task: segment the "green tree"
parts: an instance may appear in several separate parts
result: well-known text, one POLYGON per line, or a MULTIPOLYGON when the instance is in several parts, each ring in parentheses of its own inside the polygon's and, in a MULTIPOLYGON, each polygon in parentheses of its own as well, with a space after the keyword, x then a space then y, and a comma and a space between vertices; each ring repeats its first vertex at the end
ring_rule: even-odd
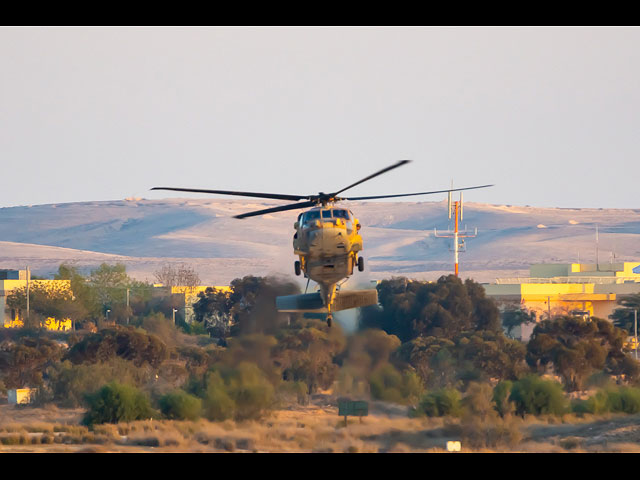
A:
POLYGON ((509 400, 513 402, 515 406, 516 414, 523 416, 527 414, 537 415, 546 414, 560 415, 568 411, 568 402, 565 396, 561 384, 550 380, 545 380, 535 375, 528 375, 521 379, 514 382, 511 389, 509 400))
POLYGON ((460 416, 462 413, 462 397, 458 390, 451 388, 443 388, 428 393, 423 396, 415 412, 419 415, 426 415, 430 417, 453 416, 460 416))
POLYGON ((198 300, 194 305, 195 319, 200 322, 205 322, 210 333, 224 339, 229 335, 240 335, 254 333, 275 333, 280 326, 284 324, 288 315, 279 313, 275 306, 275 300, 277 296, 295 294, 300 293, 299 287, 294 283, 273 277, 264 277, 246 276, 240 279, 234 279, 230 285, 231 293, 223 292, 213 288, 209 288, 204 292, 198 294, 198 300), (231 327, 226 328, 225 324, 231 327))
POLYGON ((176 390, 162 396, 159 400, 160 410, 163 415, 168 419, 185 420, 195 420, 200 417, 202 408, 202 399, 189 394, 182 390, 176 390))
POLYGON ((619 296, 618 303, 621 307, 614 310, 613 314, 610 316, 615 326, 624 330, 630 335, 634 335, 635 333, 636 323, 635 312, 640 311, 640 294, 628 294, 630 295, 619 296))
POLYGON ((561 377, 569 391, 581 390, 586 379, 595 372, 603 370, 611 375, 624 375, 630 380, 636 379, 640 371, 640 364, 628 356, 623 349, 627 334, 604 319, 593 318, 587 321, 574 317, 561 317, 553 320, 546 320, 537 325, 527 346, 526 360, 529 365, 543 372, 551 365, 561 377))
POLYGON ((111 382, 103 387, 95 393, 87 396, 88 409, 83 419, 83 423, 90 426, 95 424, 108 423, 128 422, 152 418, 157 415, 151 407, 148 397, 135 387, 115 382, 111 382))
POLYGON ((502 314, 502 324, 506 329, 507 334, 511 335, 512 330, 517 326, 530 323, 535 323, 536 319, 535 312, 531 312, 524 308, 517 308, 511 307, 506 309, 502 314))
POLYGON ((267 411, 273 408, 275 400, 275 389, 262 370, 255 364, 248 362, 243 362, 234 368, 225 366, 217 366, 208 374, 204 406, 205 415, 211 420, 222 420, 232 417, 239 421, 259 418, 267 411))
POLYGON ((379 301, 382 308, 373 307, 361 309, 360 324, 361 328, 379 328, 398 337, 403 343, 418 337, 434 337, 451 339, 465 331, 476 330, 498 330, 500 326, 499 312, 493 300, 486 297, 482 286, 469 279, 464 282, 454 275, 440 277, 437 282, 427 282, 411 281, 404 278, 395 278, 384 280, 377 286, 379 301))

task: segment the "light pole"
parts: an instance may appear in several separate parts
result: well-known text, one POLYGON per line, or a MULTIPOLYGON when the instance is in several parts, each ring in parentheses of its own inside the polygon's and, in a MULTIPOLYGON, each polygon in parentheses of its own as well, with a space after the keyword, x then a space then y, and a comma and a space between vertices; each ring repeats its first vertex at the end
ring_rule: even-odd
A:
POLYGON ((106 312, 106 320, 107 324, 109 320, 108 316, 109 318, 109 314, 111 310, 109 309, 107 309, 106 312))
POLYGON ((176 322, 175 315, 178 310, 174 308, 172 308, 172 314, 174 326, 176 325, 176 322))
POLYGON ((635 355, 636 361, 638 358, 638 346, 637 327, 637 310, 638 309, 634 310, 634 331, 635 343, 635 355))

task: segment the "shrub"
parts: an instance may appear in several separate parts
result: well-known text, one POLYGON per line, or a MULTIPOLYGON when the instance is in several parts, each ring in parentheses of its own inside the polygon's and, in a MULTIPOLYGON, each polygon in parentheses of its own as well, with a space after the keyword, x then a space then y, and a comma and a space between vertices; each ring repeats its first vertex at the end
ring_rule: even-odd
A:
POLYGON ((509 399, 512 390, 513 382, 506 380, 497 384, 494 389, 493 394, 493 401, 495 405, 495 408, 499 415, 502 417, 512 412, 513 408, 513 403, 509 399))
POLYGON ((200 417, 202 408, 202 400, 181 390, 177 390, 161 397, 159 401, 161 413, 169 419, 186 420, 195 420, 200 417))
POLYGON ((386 364, 372 373, 369 382, 371 395, 374 399, 404 404, 411 403, 419 399, 423 392, 424 388, 421 380, 415 372, 408 370, 402 373, 400 372, 390 364, 386 364))
POLYGON ((204 402, 205 415, 208 419, 218 421, 233 417, 236 420, 256 419, 273 406, 275 399, 275 389, 266 377, 265 373, 252 363, 244 362, 235 367, 216 367, 208 374, 204 402))
POLYGON ((450 388, 444 388, 426 394, 421 400, 417 408, 417 413, 429 416, 459 416, 462 410, 461 395, 457 390, 450 388))
POLYGON ((99 388, 112 381, 118 381, 122 383, 139 386, 147 382, 150 378, 151 373, 150 369, 137 367, 131 362, 116 357, 106 362, 93 363, 86 363, 75 365, 68 361, 57 364, 48 370, 50 388, 53 399, 61 406, 67 408, 76 408, 84 405, 87 394, 94 394, 99 388))
POLYGON ((599 391, 594 395, 585 400, 579 400, 572 403, 572 410, 577 413, 601 414, 610 412, 617 413, 635 414, 640 412, 640 389, 628 387, 621 387, 617 388, 609 388, 599 391))
POLYGON ((89 406, 82 423, 90 426, 94 424, 105 423, 110 423, 127 422, 149 418, 153 418, 155 413, 151 407, 148 397, 134 387, 127 385, 112 382, 103 387, 95 393, 87 396, 87 402, 89 406))
POLYGON ((562 387, 559 383, 552 381, 543 379, 535 375, 530 375, 513 383, 509 400, 514 402, 517 414, 521 415, 528 414, 538 415, 543 414, 552 414, 559 415, 564 413, 568 410, 567 400, 565 397, 562 387))

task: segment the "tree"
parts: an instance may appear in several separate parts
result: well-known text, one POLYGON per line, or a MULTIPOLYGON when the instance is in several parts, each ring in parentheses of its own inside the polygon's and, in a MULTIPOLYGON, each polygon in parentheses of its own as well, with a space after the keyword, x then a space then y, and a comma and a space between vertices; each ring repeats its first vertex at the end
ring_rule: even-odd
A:
POLYGON ((26 337, 13 341, 3 342, 0 346, 0 372, 3 376, 3 382, 7 388, 22 388, 26 386, 40 386, 43 382, 43 375, 47 368, 60 360, 63 354, 63 349, 58 343, 43 336, 26 337))
POLYGON ((428 387, 460 386, 475 381, 489 381, 493 379, 516 379, 526 371, 525 355, 526 351, 524 345, 517 341, 507 338, 503 333, 488 330, 462 332, 451 340, 434 336, 426 337, 419 337, 403 344, 393 355, 394 361, 408 364, 418 373, 428 387))
POLYGON ((164 395, 159 399, 160 411, 167 419, 188 420, 196 420, 200 417, 202 408, 202 400, 181 390, 178 389, 164 395))
POLYGON ((306 383, 309 395, 315 393, 318 388, 327 389, 337 377, 339 366, 334 361, 335 357, 344 349, 346 341, 341 330, 337 325, 329 328, 326 323, 318 320, 303 320, 279 331, 276 336, 278 344, 273 348, 274 364, 282 370, 282 378, 287 381, 302 381, 306 383))
POLYGON ((611 322, 593 317, 588 321, 574 317, 559 317, 551 321, 547 319, 537 325, 528 344, 526 357, 527 363, 542 373, 551 365, 562 378, 569 391, 582 390, 584 382, 589 376, 597 371, 603 370, 612 375, 625 375, 631 380, 637 377, 640 370, 640 364, 628 356, 623 349, 626 338, 626 332, 614 326, 611 322))
POLYGON ((512 384, 509 400, 514 403, 516 414, 523 416, 528 413, 533 415, 550 414, 560 415, 568 411, 568 402, 563 392, 562 385, 556 382, 543 379, 535 375, 528 375, 512 384))
POLYGON ((284 322, 288 315, 277 312, 275 301, 277 296, 295 294, 301 292, 296 284, 273 277, 264 277, 246 276, 241 279, 234 279, 230 284, 231 293, 223 292, 213 288, 209 288, 198 294, 198 300, 194 305, 194 311, 197 321, 206 323, 211 334, 217 332, 225 335, 235 335, 253 333, 274 333, 284 322))
POLYGON ((156 280, 166 286, 174 287, 181 286, 192 288, 196 287, 201 284, 200 278, 194 268, 183 263, 176 265, 166 264, 156 271, 154 273, 156 280))
POLYGON ((108 423, 128 422, 152 418, 157 415, 151 407, 148 397, 136 388, 128 385, 112 382, 105 386, 95 393, 87 396, 88 409, 83 419, 83 423, 90 426, 95 424, 108 423))
POLYGON ((640 294, 632 294, 623 296, 618 299, 618 302, 623 308, 617 308, 610 317, 612 319, 615 326, 626 331, 631 335, 635 334, 635 312, 640 311, 640 294))
POLYGON ((76 308, 75 312, 72 310, 68 313, 78 319, 87 318, 94 320, 99 320, 105 318, 106 310, 110 310, 109 319, 123 324, 128 318, 137 313, 148 313, 152 287, 149 283, 136 281, 127 275, 125 264, 108 265, 104 263, 92 270, 88 276, 82 275, 75 266, 62 263, 58 269, 58 273, 54 275, 54 279, 63 280, 69 280, 74 299, 74 304, 67 304, 67 308, 76 308), (127 308, 127 292, 129 292, 129 308, 127 308))
POLYGON ((511 335, 512 330, 517 326, 520 326, 527 323, 535 323, 536 319, 535 312, 531 312, 524 308, 508 307, 502 314, 502 324, 507 330, 507 334, 511 335))
POLYGON ((273 407, 275 399, 275 389, 262 370, 256 365, 250 362, 243 362, 235 367, 230 367, 222 365, 216 365, 207 376, 205 397, 203 402, 205 415, 208 419, 218 421, 233 417, 237 421, 260 418, 264 413, 273 407))
MULTIPOLYGON (((51 317, 61 320, 65 318, 70 318, 74 322, 82 317, 87 313, 84 307, 74 296, 69 284, 33 281, 29 286, 29 313, 31 324, 26 326, 40 327, 40 322, 46 318, 51 317)), ((7 297, 6 303, 9 308, 23 312, 23 319, 27 308, 27 286, 14 289, 7 297)))
POLYGON ((395 278, 384 280, 377 286, 379 301, 382 308, 370 307, 361 310, 360 324, 361 328, 379 328, 399 337, 403 343, 420 336, 425 337, 429 336, 451 339, 462 332, 472 330, 500 330, 499 312, 494 302, 485 296, 483 287, 472 280, 468 279, 463 283, 456 275, 441 276, 436 282, 425 282, 411 281, 404 278, 395 278))
POLYGON ((64 358, 75 364, 86 362, 94 363, 108 361, 115 357, 119 357, 132 362, 138 367, 147 364, 156 369, 169 355, 169 351, 166 345, 157 337, 129 327, 116 326, 115 328, 105 329, 87 336, 81 341, 72 346, 64 358))

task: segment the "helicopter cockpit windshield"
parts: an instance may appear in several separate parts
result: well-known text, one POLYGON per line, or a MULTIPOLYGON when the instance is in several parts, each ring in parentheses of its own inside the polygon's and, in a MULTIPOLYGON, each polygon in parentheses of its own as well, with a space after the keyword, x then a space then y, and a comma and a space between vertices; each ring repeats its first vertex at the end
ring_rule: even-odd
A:
POLYGON ((320 220, 320 211, 316 210, 310 210, 312 211, 305 212, 303 215, 302 225, 305 227, 311 226, 316 220, 320 220))

